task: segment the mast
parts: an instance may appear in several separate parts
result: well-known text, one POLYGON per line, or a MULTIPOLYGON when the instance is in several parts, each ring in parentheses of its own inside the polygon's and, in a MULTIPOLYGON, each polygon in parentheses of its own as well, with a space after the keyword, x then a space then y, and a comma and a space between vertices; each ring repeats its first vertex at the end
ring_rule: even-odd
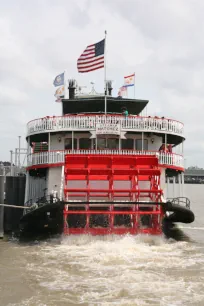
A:
POLYGON ((105 115, 107 112, 107 91, 106 76, 106 40, 107 32, 105 29, 104 49, 104 82, 105 98, 105 115))
MULTIPOLYGON (((67 86, 68 88, 67 84, 68 85, 66 77, 66 69, 64 72, 64 99, 68 99, 68 89, 67 86)), ((63 115, 63 104, 61 101, 62 108, 61 112, 62 110, 62 117, 63 115)))

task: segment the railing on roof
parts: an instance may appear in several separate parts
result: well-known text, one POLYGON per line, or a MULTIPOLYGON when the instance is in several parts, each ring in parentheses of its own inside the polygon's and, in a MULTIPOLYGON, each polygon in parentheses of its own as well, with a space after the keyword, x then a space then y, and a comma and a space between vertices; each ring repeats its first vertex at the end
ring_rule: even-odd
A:
POLYGON ((131 116, 131 115, 126 118, 122 115, 105 115, 99 114, 95 115, 89 114, 85 114, 83 115, 68 115, 57 117, 49 117, 41 118, 34 120, 30 121, 27 125, 27 136, 38 133, 57 131, 63 131, 82 130, 91 131, 96 129, 96 124, 120 124, 121 130, 126 131, 136 131, 159 132, 166 132, 172 134, 176 134, 183 137, 184 131, 184 126, 181 122, 174 120, 165 118, 149 117, 131 116))
POLYGON ((173 204, 174 204, 186 207, 186 208, 190 209, 190 200, 186 197, 177 197, 175 198, 167 198, 167 201, 169 201, 173 204))
POLYGON ((154 151, 147 151, 129 150, 125 150, 123 149, 119 150, 115 149, 111 150, 112 149, 97 150, 85 149, 82 149, 78 150, 73 150, 53 151, 41 152, 37 153, 29 154, 27 160, 27 165, 28 167, 47 164, 60 164, 64 163, 64 158, 66 154, 97 154, 106 155, 110 154, 119 155, 154 155, 158 156, 160 165, 166 165, 172 167, 184 168, 184 160, 182 155, 175 154, 173 153, 169 153, 154 151))

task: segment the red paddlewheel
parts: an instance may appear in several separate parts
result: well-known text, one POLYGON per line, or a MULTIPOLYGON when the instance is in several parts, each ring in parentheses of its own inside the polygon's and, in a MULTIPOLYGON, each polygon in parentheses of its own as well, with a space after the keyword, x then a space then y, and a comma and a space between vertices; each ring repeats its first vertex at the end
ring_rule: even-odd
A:
POLYGON ((146 233, 156 235, 161 233, 161 225, 163 216, 163 212, 161 202, 163 192, 160 188, 160 170, 158 167, 158 160, 156 156, 128 156, 96 155, 66 155, 65 160, 65 182, 64 195, 66 202, 64 213, 64 234, 91 234, 96 235, 119 234, 133 234, 146 233), (123 201, 120 205, 116 204, 116 197, 118 201, 123 201), (84 200, 87 203, 83 204, 84 200))

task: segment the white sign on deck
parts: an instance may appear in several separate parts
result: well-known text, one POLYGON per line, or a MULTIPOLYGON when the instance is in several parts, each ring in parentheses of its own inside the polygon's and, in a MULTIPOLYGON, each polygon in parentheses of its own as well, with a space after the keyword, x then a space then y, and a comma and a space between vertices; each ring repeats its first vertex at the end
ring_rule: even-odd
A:
POLYGON ((111 123, 102 124, 98 123, 97 125, 96 123, 96 134, 99 135, 111 134, 114 135, 120 135, 120 124, 109 124, 111 123))

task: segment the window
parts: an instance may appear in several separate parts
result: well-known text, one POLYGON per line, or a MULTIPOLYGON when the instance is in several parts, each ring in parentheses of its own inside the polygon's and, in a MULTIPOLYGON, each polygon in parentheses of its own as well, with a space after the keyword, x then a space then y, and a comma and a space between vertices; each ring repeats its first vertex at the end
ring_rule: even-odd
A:
POLYGON ((111 139, 107 139, 107 145, 108 149, 119 149, 119 139, 117 138, 109 138, 111 139))
MULTIPOLYGON (((136 150, 142 150, 142 139, 136 139, 136 150)), ((143 141, 143 150, 148 150, 148 141, 149 140, 145 139, 143 141)))
MULTIPOLYGON (((66 138, 65 141, 65 150, 72 149, 72 139, 70 138, 66 138)), ((77 140, 78 139, 74 138, 74 149, 77 149, 77 140)))
POLYGON ((79 141, 79 149, 91 149, 91 139, 87 138, 80 138, 79 141))
POLYGON ((124 149, 134 149, 134 140, 132 139, 122 139, 121 144, 121 148, 124 149))
POLYGON ((97 138, 97 149, 118 149, 119 147, 119 139, 117 138, 108 138, 110 139, 102 138, 97 138))
POLYGON ((106 139, 104 138, 98 138, 97 141, 97 149, 105 149, 106 147, 106 139))
POLYGON ((36 143, 32 143, 33 151, 33 153, 48 151, 48 143, 46 142, 34 142, 36 143))

